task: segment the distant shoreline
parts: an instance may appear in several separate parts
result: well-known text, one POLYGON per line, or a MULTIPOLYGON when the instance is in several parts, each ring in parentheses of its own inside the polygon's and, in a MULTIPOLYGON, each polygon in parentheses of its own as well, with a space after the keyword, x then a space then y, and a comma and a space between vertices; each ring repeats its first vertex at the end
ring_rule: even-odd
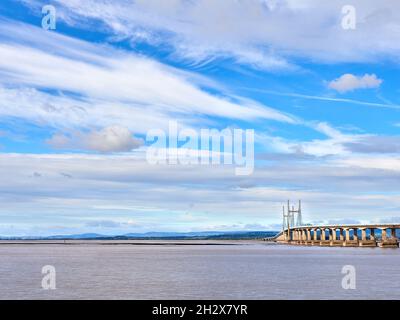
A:
POLYGON ((166 240, 152 240, 148 239, 144 240, 89 240, 86 239, 82 240, 0 240, 0 246, 3 245, 72 245, 70 246, 79 245, 106 245, 110 246, 123 245, 144 246, 148 245, 177 246, 217 246, 254 244, 254 242, 261 242, 261 239, 231 240, 174 240, 170 239, 166 240))
POLYGON ((156 240, 160 241, 171 240, 177 241, 186 240, 252 240, 275 236, 279 232, 273 231, 231 231, 221 232, 215 231, 217 232, 190 232, 186 233, 160 232, 152 232, 140 234, 112 235, 111 236, 96 234, 61 235, 44 237, 34 237, 36 236, 26 237, 22 236, 16 237, 0 237, 0 241, 69 241, 73 240, 104 241, 126 241, 149 240, 156 240))

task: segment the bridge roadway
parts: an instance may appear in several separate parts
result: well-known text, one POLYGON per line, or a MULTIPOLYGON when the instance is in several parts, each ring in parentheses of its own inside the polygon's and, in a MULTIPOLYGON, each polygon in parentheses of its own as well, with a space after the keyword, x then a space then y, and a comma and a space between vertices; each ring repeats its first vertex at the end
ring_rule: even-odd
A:
POLYGON ((326 246, 361 247, 372 247, 395 248, 399 247, 399 240, 396 234, 396 230, 400 228, 400 224, 349 224, 347 225, 328 225, 314 226, 310 225, 298 226, 287 228, 274 237, 263 239, 266 241, 273 241, 279 243, 283 243, 297 245, 326 246), (377 238, 376 234, 376 230, 380 230, 381 235, 377 238))

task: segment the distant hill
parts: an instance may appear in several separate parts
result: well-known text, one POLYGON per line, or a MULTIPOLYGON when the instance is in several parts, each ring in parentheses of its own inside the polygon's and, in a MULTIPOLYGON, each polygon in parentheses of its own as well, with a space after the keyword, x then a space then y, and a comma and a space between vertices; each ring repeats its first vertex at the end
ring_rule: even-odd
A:
POLYGON ((136 233, 130 233, 122 235, 105 235, 93 233, 89 233, 73 235, 57 235, 45 237, 0 237, 3 240, 197 240, 206 240, 219 239, 223 240, 244 239, 255 239, 274 236, 279 232, 273 231, 205 231, 203 232, 189 232, 185 233, 171 232, 158 232, 136 233))

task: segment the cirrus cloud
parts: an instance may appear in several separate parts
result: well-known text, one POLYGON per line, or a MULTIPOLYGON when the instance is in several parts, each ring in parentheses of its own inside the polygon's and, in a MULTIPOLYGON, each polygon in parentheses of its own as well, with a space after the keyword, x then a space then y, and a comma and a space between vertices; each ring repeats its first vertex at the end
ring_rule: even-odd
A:
MULTIPOLYGON (((171 51, 173 59, 180 58, 192 65, 202 66, 207 63, 221 59, 230 58, 238 64, 250 66, 256 69, 269 70, 283 69, 296 70, 296 58, 300 57, 309 60, 323 63, 340 62, 360 62, 379 61, 383 58, 390 58, 396 62, 400 49, 399 42, 392 39, 398 39, 398 32, 400 17, 399 3, 391 0, 353 0, 352 4, 357 10, 356 29, 351 32, 342 28, 341 22, 343 18, 342 9, 345 3, 341 0, 334 0, 323 2, 316 0, 301 1, 297 0, 227 0, 223 1, 201 0, 192 1, 182 0, 165 1, 161 0, 112 1, 106 0, 67 0, 52 0, 56 6, 59 19, 68 25, 83 29, 92 28, 97 25, 108 34, 111 42, 127 40, 134 47, 143 42, 152 46, 167 48, 171 51)), ((19 0, 36 11, 49 1, 45 0, 19 0)))

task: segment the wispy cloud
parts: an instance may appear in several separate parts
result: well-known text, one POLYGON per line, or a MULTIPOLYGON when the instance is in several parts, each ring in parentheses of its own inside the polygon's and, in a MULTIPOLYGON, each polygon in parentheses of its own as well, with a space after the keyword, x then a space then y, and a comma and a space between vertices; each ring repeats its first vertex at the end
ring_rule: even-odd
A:
POLYGON ((328 96, 309 95, 292 92, 281 92, 272 90, 252 88, 246 87, 241 87, 241 89, 272 95, 276 95, 281 96, 297 98, 308 100, 317 100, 336 103, 337 102, 366 106, 373 107, 393 109, 400 109, 400 105, 383 103, 378 103, 358 100, 345 98, 340 98, 328 96))
POLYGON ((131 1, 21 0, 40 16, 41 4, 56 5, 59 29, 48 33, 37 26, 0 18, 0 138, 3 149, 21 153, 0 153, 0 232, 27 233, 130 232, 227 228, 240 229, 279 226, 282 199, 304 199, 306 221, 347 220, 367 221, 396 215, 393 211, 399 210, 400 149, 394 126, 378 129, 378 121, 393 123, 400 106, 390 91, 396 86, 390 67, 400 54, 400 45, 397 40, 400 12, 392 1, 355 0, 358 22, 355 30, 347 31, 340 26, 342 0, 322 3, 312 0, 175 1, 145 0, 131 1), (256 134, 254 175, 242 177, 234 176, 234 166, 148 165, 145 156, 146 148, 140 139, 152 128, 168 130, 169 120, 176 120, 182 128, 214 127, 218 128, 253 127, 256 134), (337 94, 364 88, 379 88, 376 100, 346 99, 337 94), (319 101, 310 108, 293 108, 301 99, 319 101), (85 28, 90 28, 92 42, 80 39, 85 28), (337 92, 327 89, 321 79, 335 79, 331 85, 337 92), (264 71, 293 71, 289 76, 264 71), (371 119, 376 119, 376 132, 371 133, 371 119), (369 62, 379 61, 383 68, 378 69, 369 62), (355 112, 364 112, 361 121, 355 112), (282 88, 278 91, 257 88, 282 88), (295 72, 310 68, 311 72, 295 72))
POLYGON ((0 37, 5 40, 0 46, 0 62, 1 86, 0 92, 2 103, 1 114, 46 121, 50 124, 55 123, 59 126, 96 124, 104 127, 112 125, 116 122, 130 129, 134 127, 141 132, 158 126, 163 122, 163 128, 167 125, 167 119, 177 118, 188 124, 201 120, 200 115, 243 120, 268 119, 286 122, 293 122, 290 116, 251 100, 219 94, 214 95, 200 88, 207 80, 197 82, 200 76, 181 71, 144 57, 110 48, 99 46, 52 33, 25 24, 2 24, 0 28, 0 37), (18 37, 21 32, 35 36, 28 41, 24 36, 18 37), (15 38, 9 38, 10 31, 15 29, 15 38))
MULTIPOLYGON (((208 0, 192 1, 177 0, 173 1, 154 0, 122 1, 90 0, 86 1, 72 0, 66 1, 54 0, 61 18, 68 24, 83 28, 88 25, 99 24, 107 28, 113 39, 129 39, 133 46, 144 42, 157 46, 169 46, 174 52, 174 56, 199 64, 216 59, 233 58, 236 62, 267 70, 286 69, 293 67, 294 58, 300 57, 319 62, 357 62, 376 61, 382 58, 396 60, 400 50, 400 46, 397 40, 400 17, 399 4, 390 0, 379 1, 369 0, 358 0, 351 2, 357 11, 356 29, 349 32, 341 27, 343 1, 337 0, 322 3, 318 1, 277 0, 213 1, 208 0), (364 35, 368 35, 367 42, 364 35)), ((23 2, 37 9, 45 1, 31 0, 23 0, 23 2)))

